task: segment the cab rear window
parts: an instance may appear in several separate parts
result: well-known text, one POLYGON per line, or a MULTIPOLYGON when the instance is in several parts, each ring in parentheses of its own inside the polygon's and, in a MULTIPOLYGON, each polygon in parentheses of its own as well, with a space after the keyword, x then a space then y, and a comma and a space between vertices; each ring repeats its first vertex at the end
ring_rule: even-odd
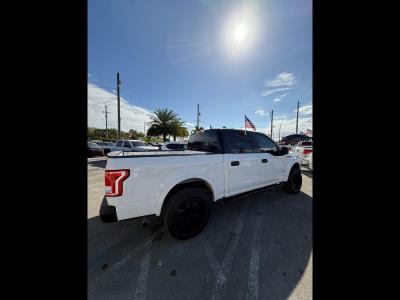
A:
POLYGON ((198 132, 191 135, 187 144, 187 150, 198 151, 202 151, 216 153, 220 153, 220 148, 218 140, 217 133, 214 131, 209 130, 211 131, 198 132))

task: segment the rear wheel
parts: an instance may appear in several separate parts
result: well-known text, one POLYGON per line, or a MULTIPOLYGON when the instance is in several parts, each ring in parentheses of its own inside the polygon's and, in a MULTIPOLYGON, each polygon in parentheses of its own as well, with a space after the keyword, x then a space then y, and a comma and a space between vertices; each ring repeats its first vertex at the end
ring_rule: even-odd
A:
POLYGON ((284 187, 287 193, 297 193, 300 191, 302 184, 302 176, 301 171, 299 167, 293 167, 290 172, 289 175, 288 180, 285 185, 284 187))
POLYGON ((210 199, 208 193, 203 189, 188 187, 176 192, 168 202, 164 214, 164 222, 170 234, 174 237, 182 240, 191 238, 201 232, 208 220, 210 213, 210 199))

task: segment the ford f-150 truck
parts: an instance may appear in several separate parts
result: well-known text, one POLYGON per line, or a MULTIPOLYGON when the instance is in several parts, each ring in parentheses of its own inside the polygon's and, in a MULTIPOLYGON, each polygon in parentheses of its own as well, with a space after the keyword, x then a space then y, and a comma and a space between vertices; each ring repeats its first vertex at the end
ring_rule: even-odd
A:
POLYGON ((151 215, 161 216, 167 229, 172 236, 179 239, 188 239, 199 233, 207 223, 212 203, 221 199, 271 185, 282 183, 288 193, 299 193, 302 183, 302 179, 299 159, 294 155, 288 153, 287 147, 280 147, 267 136, 261 133, 229 129, 212 129, 191 134, 185 151, 131 152, 118 151, 109 153, 105 173, 105 184, 106 194, 100 209, 100 216, 103 222, 111 222, 151 215))

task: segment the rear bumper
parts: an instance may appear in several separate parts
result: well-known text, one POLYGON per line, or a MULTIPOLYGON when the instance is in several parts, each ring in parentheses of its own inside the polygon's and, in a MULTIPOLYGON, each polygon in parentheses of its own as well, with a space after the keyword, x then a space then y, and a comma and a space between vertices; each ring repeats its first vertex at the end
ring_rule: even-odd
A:
POLYGON ((301 158, 300 161, 301 164, 304 165, 308 165, 309 163, 309 158, 301 158))
POLYGON ((118 220, 115 206, 112 206, 108 205, 106 197, 104 197, 102 202, 101 205, 99 215, 100 215, 100 219, 105 223, 117 222, 118 220))

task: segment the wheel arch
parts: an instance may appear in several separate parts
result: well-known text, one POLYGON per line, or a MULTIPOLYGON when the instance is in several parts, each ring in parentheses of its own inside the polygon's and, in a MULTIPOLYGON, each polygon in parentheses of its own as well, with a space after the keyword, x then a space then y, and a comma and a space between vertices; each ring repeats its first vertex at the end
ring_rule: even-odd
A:
POLYGON ((166 206, 166 205, 173 195, 178 191, 186 187, 193 187, 206 189, 208 191, 210 198, 211 201, 215 201, 215 190, 214 188, 206 179, 198 177, 191 177, 193 178, 188 178, 180 181, 176 183, 168 189, 168 191, 162 201, 161 200, 157 211, 157 216, 162 215, 166 206))

